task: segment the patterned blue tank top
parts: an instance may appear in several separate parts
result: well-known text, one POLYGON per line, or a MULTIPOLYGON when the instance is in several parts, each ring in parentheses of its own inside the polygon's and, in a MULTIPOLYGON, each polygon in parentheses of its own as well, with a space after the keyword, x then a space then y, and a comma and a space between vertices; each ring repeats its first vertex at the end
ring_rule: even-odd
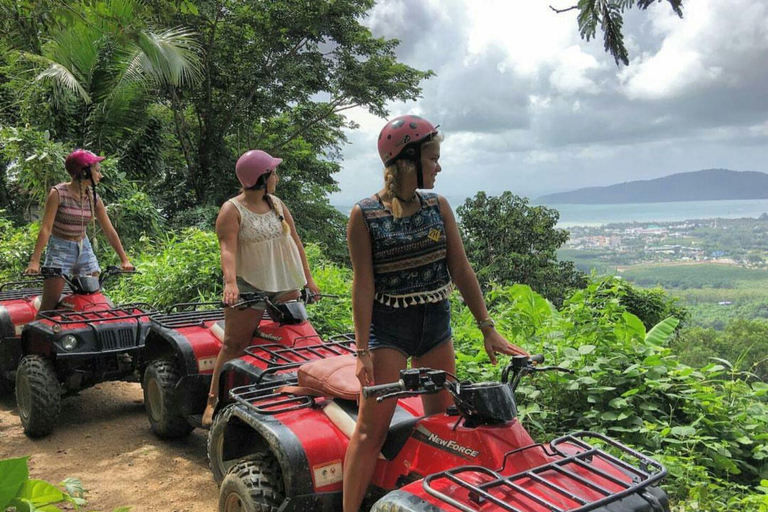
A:
POLYGON ((451 278, 448 270, 446 256, 447 251, 445 227, 441 213, 437 193, 418 193, 421 208, 410 216, 397 219, 384 207, 379 198, 367 198, 357 203, 362 210, 365 223, 371 237, 375 292, 375 300, 386 305, 401 307, 429 302, 438 302, 448 297, 452 290, 451 278))

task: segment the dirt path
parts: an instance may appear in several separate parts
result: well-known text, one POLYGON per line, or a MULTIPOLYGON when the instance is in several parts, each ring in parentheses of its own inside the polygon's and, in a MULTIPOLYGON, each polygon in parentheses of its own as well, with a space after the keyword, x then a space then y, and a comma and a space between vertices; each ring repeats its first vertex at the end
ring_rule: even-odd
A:
POLYGON ((218 489, 211 476, 206 455, 206 431, 196 430, 187 438, 174 441, 164 441, 153 435, 145 415, 140 385, 132 383, 104 383, 77 396, 64 399, 58 429, 47 438, 32 441, 23 434, 13 395, 0 397, 0 458, 30 456, 30 473, 32 477, 56 483, 67 477, 79 477, 88 490, 86 510, 110 511, 119 506, 132 506, 132 512, 211 512, 217 510, 218 489))

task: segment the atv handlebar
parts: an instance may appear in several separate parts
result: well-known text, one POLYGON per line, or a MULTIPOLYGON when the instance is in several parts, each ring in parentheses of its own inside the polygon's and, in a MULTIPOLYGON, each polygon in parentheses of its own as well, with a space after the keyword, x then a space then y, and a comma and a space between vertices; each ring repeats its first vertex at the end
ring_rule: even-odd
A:
MULTIPOLYGON (((62 277, 72 288, 72 279, 78 276, 71 276, 63 272, 61 268, 57 267, 41 267, 39 275, 44 279, 52 277, 62 277)), ((116 266, 110 265, 103 272, 98 275, 99 286, 110 277, 121 274, 136 274, 141 273, 135 270, 124 270, 116 266)), ((83 276, 86 277, 97 277, 95 276, 83 276)))
MULTIPOLYGON (((378 403, 387 399, 435 393, 445 389, 455 396, 463 383, 455 383, 448 380, 449 376, 456 380, 454 376, 442 370, 436 370, 428 368, 412 368, 400 371, 400 380, 396 382, 362 387, 363 398, 369 398, 376 397, 378 403)), ((573 373, 573 371, 562 367, 544 367, 538 366, 546 360, 542 354, 537 354, 530 356, 514 356, 502 373, 501 382, 509 385, 514 391, 522 377, 536 372, 555 371, 561 371, 567 373, 573 373)))

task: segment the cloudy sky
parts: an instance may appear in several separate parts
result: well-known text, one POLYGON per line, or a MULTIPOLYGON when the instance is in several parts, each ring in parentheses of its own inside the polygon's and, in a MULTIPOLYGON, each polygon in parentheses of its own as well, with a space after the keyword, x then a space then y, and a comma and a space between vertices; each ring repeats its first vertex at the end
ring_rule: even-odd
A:
MULTIPOLYGON (((684 0, 684 19, 679 19, 664 0, 645 11, 629 12, 625 18, 625 41, 630 52, 630 66, 619 68, 603 50, 602 35, 588 43, 579 38, 575 11, 557 15, 549 7, 565 8, 577 2, 569 0, 380 0, 365 22, 376 36, 401 39, 397 57, 415 68, 433 70, 437 76, 423 83, 423 98, 417 102, 390 104, 391 116, 415 112, 440 125, 446 136, 442 149, 443 172, 438 178, 437 191, 453 199, 470 196, 480 189, 494 195, 506 189, 534 199, 543 194, 590 186, 598 186, 710 168, 768 172, 768 2, 764 0, 684 0)), ((376 138, 385 121, 361 110, 349 114, 362 128, 348 134, 351 143, 344 148, 343 171, 337 176, 342 190, 332 198, 332 204, 349 205, 379 189, 382 169, 376 151, 376 138)))

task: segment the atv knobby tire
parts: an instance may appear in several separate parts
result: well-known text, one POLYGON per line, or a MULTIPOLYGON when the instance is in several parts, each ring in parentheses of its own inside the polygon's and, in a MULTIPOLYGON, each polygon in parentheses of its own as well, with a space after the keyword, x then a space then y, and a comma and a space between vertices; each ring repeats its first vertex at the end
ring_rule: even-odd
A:
POLYGON ((143 389, 145 408, 152 431, 160 437, 169 439, 183 437, 189 434, 194 428, 180 413, 178 399, 175 387, 181 377, 181 373, 174 358, 164 358, 151 361, 144 372, 143 381, 143 389))
POLYGON ((209 463, 213 476, 215 482, 220 485, 230 468, 236 464, 240 460, 224 460, 223 450, 225 433, 228 424, 234 410, 235 404, 230 404, 223 409, 215 416, 208 435, 207 442, 207 452, 209 463))
POLYGON ((271 453, 260 452, 249 456, 249 458, 232 466, 223 481, 220 489, 219 512, 277 512, 285 499, 285 492, 281 469, 277 460, 271 453))
POLYGON ((51 361, 43 356, 35 355, 28 355, 22 359, 17 369, 15 389, 20 419, 25 432, 29 437, 42 437, 51 433, 55 428, 61 408, 61 387, 51 361))

